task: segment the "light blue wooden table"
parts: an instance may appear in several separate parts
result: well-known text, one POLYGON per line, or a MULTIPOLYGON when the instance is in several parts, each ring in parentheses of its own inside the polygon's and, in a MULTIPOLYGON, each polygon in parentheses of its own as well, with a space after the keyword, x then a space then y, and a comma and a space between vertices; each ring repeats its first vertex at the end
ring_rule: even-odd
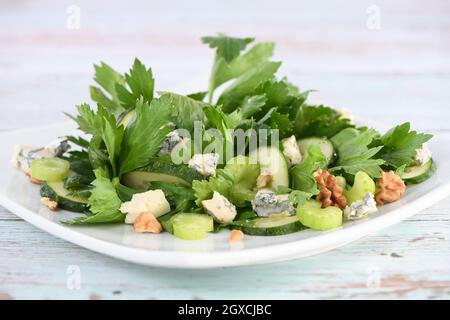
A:
MULTIPOLYGON (((417 129, 439 134, 450 134, 450 5, 448 1, 378 1, 376 8, 366 1, 276 1, 224 1, 213 4, 209 1, 135 1, 95 4, 82 0, 73 8, 68 1, 13 1, 0 3, 0 130, 54 123, 64 118, 62 111, 73 111, 75 104, 88 100, 88 86, 91 82, 93 62, 104 60, 124 71, 136 55, 153 67, 159 91, 204 75, 212 61, 211 52, 198 42, 200 36, 221 31, 237 35, 255 36, 260 40, 277 41, 277 55, 284 63, 281 72, 303 88, 320 89, 313 99, 333 106, 352 110, 357 117, 390 124, 411 120, 417 129), (72 15, 80 9, 80 29, 72 15)), ((284 263, 254 267, 197 271, 182 271, 148 268, 123 262, 94 253, 48 235, 0 208, 0 299, 132 299, 282 299, 344 299, 349 298, 450 299, 450 198, 446 200, 404 222, 352 244, 321 255, 284 263), (80 288, 72 286, 73 274, 80 271, 80 288)))

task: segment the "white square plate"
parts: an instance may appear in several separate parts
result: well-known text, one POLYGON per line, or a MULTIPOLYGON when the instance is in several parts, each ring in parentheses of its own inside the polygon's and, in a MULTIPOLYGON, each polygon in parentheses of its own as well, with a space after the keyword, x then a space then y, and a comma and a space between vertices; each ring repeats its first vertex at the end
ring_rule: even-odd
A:
POLYGON ((13 168, 9 163, 15 144, 27 144, 44 145, 56 137, 76 133, 74 123, 69 122, 52 126, 0 133, 0 204, 18 216, 39 228, 61 238, 94 251, 121 259, 145 265, 174 268, 207 268, 249 265, 267 263, 303 257, 326 251, 343 245, 398 222, 413 215, 450 195, 450 162, 445 160, 450 158, 450 137, 435 136, 430 143, 438 169, 433 178, 420 185, 409 188, 405 196, 398 202, 385 206, 377 213, 364 220, 348 223, 339 229, 328 232, 318 232, 307 230, 285 236, 265 237, 246 236, 244 242, 231 244, 228 241, 228 231, 225 230, 218 234, 209 234, 205 240, 195 241, 182 241, 166 233, 157 235, 153 234, 138 234, 133 231, 132 226, 122 224, 112 225, 68 226, 58 222, 76 215, 65 211, 52 212, 40 204, 39 187, 30 183, 23 173, 13 168))

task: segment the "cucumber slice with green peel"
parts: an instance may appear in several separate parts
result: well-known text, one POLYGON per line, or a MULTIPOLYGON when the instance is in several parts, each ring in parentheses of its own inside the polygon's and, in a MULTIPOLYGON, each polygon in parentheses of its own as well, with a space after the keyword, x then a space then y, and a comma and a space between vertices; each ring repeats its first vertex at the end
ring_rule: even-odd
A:
POLYGON ((314 230, 323 231, 331 230, 337 228, 341 226, 343 222, 343 214, 342 210, 336 207, 328 207, 323 209, 319 208, 312 208, 302 207, 297 209, 297 216, 300 222, 305 226, 310 228, 314 230))
POLYGON ((40 193, 41 197, 47 197, 54 201, 58 202, 58 207, 65 210, 76 212, 84 212, 88 210, 87 204, 88 200, 85 198, 74 196, 70 194, 71 192, 64 187, 64 183, 61 181, 56 182, 44 182, 41 188, 40 193))
POLYGON ((177 165, 172 162, 170 156, 165 156, 156 158, 146 167, 125 174, 122 179, 123 184, 129 187, 142 191, 148 189, 149 185, 152 181, 158 181, 172 183, 179 183, 188 186, 190 186, 193 180, 202 180, 206 178, 184 164, 177 165))
POLYGON ((423 182, 427 180, 431 177, 433 176, 436 171, 437 168, 434 161, 432 160, 431 160, 421 166, 413 166, 407 167, 401 176, 401 177, 405 182, 405 183, 409 185, 418 184, 423 182))
POLYGON ((259 163, 261 172, 270 172, 273 177, 273 179, 269 187, 273 190, 277 190, 279 186, 280 187, 289 187, 289 181, 288 164, 282 152, 276 147, 267 147, 263 146, 251 152, 249 156, 251 163, 259 163))
POLYGON ((157 181, 171 183, 179 183, 190 187, 190 183, 183 179, 178 177, 166 174, 150 172, 138 171, 133 171, 135 172, 130 172, 124 175, 122 180, 125 185, 131 188, 141 191, 147 190, 149 188, 149 184, 153 181, 157 181))
POLYGON ((179 238, 185 240, 200 240, 205 238, 207 233, 214 231, 214 225, 212 217, 204 214, 188 213, 179 213, 172 218, 172 226, 174 235, 179 238))
POLYGON ((335 152, 333 144, 327 139, 325 138, 311 137, 309 138, 301 139, 297 141, 303 161, 308 157, 308 150, 310 146, 316 144, 320 147, 323 154, 326 158, 329 165, 334 160, 335 156, 335 152))
POLYGON ((68 176, 70 168, 70 163, 64 159, 56 158, 44 158, 40 159, 32 160, 30 173, 31 177, 32 177, 41 181, 46 181, 50 182, 61 181, 65 179, 68 176))
POLYGON ((349 189, 344 192, 344 194, 347 199, 347 204, 350 205, 355 202, 364 199, 365 195, 369 192, 375 195, 376 191, 376 185, 373 179, 369 175, 364 172, 360 171, 355 176, 355 180, 353 186, 349 189))
POLYGON ((244 233, 248 235, 263 236, 275 236, 284 235, 296 232, 306 228, 301 224, 296 216, 277 215, 273 215, 266 218, 259 218, 233 222, 231 225, 234 229, 239 229, 244 233))

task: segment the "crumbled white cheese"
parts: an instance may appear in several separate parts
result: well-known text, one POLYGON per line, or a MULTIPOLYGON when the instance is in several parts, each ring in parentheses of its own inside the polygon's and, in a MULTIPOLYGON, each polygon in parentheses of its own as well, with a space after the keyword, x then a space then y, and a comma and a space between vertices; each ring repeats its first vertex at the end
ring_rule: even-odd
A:
POLYGON ((259 190, 252 201, 252 207, 259 217, 267 217, 272 214, 277 214, 284 213, 295 214, 295 209, 292 204, 289 200, 287 195, 277 195, 271 190, 266 189, 259 190))
POLYGON ((224 223, 233 221, 237 214, 236 207, 226 198, 219 193, 215 191, 213 194, 213 198, 209 200, 202 201, 202 204, 208 214, 210 214, 216 221, 220 223, 224 223))
POLYGON ((14 149, 14 153, 10 163, 15 167, 27 173, 30 171, 32 161, 36 159, 47 158, 51 158, 55 157, 55 151, 50 149, 29 145, 16 145, 14 149))
POLYGON ((30 170, 32 161, 36 159, 49 158, 58 157, 64 154, 70 147, 66 139, 58 139, 53 141, 44 147, 38 147, 31 145, 15 145, 14 150, 13 156, 11 160, 11 164, 15 167, 22 170, 27 174, 30 170))
POLYGON ((344 214, 347 220, 356 220, 365 217, 370 214, 378 211, 378 209, 374 197, 373 193, 368 192, 362 200, 354 202, 349 206, 345 207, 344 214))
POLYGON ((424 143, 421 148, 416 150, 416 155, 414 161, 415 159, 415 164, 422 165, 426 164, 426 163, 432 159, 432 153, 430 149, 429 148, 427 143, 424 143))
POLYGON ((216 173, 216 168, 218 163, 219 157, 219 155, 214 153, 209 153, 207 154, 194 154, 194 156, 189 160, 188 164, 190 168, 195 170, 204 176, 214 176, 216 173))
POLYGON ((340 118, 343 119, 347 119, 349 120, 351 124, 355 124, 354 116, 351 114, 349 110, 345 109, 339 109, 336 111, 340 114, 340 118))
POLYGON ((283 153, 288 161, 288 162, 290 166, 294 166, 301 163, 302 159, 302 156, 296 140, 296 138, 293 134, 292 136, 288 138, 283 140, 282 145, 283 143, 283 153))
POLYGON ((61 156, 70 149, 70 146, 67 139, 65 138, 59 138, 52 141, 43 148, 51 150, 54 153, 55 157, 59 157, 61 156))
POLYGON ((165 214, 170 211, 170 205, 166 199, 164 194, 162 190, 159 189, 155 190, 151 190, 146 192, 134 194, 132 197, 131 201, 123 202, 119 210, 126 215, 125 222, 129 224, 133 224, 136 219, 141 213, 148 212, 154 215, 156 218, 165 214))
POLYGON ((167 154, 171 153, 174 148, 179 144, 181 143, 185 143, 189 140, 188 138, 184 138, 180 136, 177 130, 174 130, 169 133, 166 137, 161 146, 160 153, 161 154, 167 154))

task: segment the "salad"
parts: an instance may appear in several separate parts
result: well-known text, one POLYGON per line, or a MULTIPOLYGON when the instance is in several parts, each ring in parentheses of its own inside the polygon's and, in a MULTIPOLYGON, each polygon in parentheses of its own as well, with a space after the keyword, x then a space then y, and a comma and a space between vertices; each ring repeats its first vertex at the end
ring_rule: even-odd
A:
POLYGON ((77 106, 77 115, 67 115, 78 124, 79 135, 61 137, 45 146, 17 145, 12 164, 24 171, 32 183, 40 184, 41 202, 51 210, 63 209, 83 214, 64 223, 71 225, 126 223, 137 232, 152 233, 168 232, 183 240, 198 240, 223 229, 230 229, 230 241, 241 241, 244 235, 265 236, 283 235, 307 229, 326 231, 340 227, 345 222, 364 218, 378 211, 380 206, 397 201, 406 191, 406 186, 421 183, 431 177, 437 168, 427 143, 433 136, 411 130, 410 123, 401 124, 382 134, 373 128, 357 126, 347 113, 324 105, 313 105, 307 102, 311 90, 302 90, 287 80, 276 75, 281 63, 272 59, 274 43, 254 43, 254 38, 236 38, 220 35, 201 38, 216 53, 207 90, 186 95, 155 91, 155 81, 152 71, 136 58, 129 72, 122 74, 103 62, 95 66, 94 85, 90 87, 91 105, 84 103, 77 106))

